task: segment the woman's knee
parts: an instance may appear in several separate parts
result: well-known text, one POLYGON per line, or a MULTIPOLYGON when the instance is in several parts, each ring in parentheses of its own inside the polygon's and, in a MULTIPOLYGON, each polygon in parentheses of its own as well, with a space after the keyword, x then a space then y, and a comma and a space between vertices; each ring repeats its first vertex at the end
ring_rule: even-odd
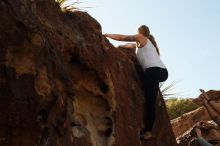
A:
POLYGON ((162 69, 162 70, 159 76, 159 82, 163 82, 167 80, 168 76, 168 72, 167 69, 162 69))

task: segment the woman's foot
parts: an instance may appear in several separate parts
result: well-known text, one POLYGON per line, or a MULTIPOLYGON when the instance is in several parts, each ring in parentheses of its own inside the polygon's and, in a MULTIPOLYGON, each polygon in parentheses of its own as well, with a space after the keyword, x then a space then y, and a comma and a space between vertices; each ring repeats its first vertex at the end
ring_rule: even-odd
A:
POLYGON ((152 139, 153 136, 152 136, 151 132, 146 131, 146 132, 141 133, 140 135, 140 139, 143 140, 148 140, 152 139))

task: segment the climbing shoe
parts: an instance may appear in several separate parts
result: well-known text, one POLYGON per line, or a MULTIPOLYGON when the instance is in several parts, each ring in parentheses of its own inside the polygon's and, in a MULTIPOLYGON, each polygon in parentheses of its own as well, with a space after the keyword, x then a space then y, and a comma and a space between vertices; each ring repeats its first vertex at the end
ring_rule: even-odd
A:
POLYGON ((150 132, 147 131, 143 133, 142 131, 140 134, 140 139, 143 140, 149 140, 153 137, 151 133, 151 132, 150 132))

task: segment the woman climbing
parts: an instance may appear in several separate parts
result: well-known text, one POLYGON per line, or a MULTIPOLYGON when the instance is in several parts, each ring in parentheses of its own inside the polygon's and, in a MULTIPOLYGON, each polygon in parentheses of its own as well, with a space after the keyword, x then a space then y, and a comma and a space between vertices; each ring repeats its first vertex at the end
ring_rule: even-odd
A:
POLYGON ((152 130, 155 119, 155 108, 156 100, 159 88, 159 83, 165 81, 168 77, 168 72, 165 66, 161 60, 159 56, 160 55, 158 46, 154 38, 150 33, 150 32, 149 28, 145 25, 143 25, 138 28, 138 33, 134 35, 130 35, 110 34, 105 34, 106 37, 119 41, 137 42, 136 43, 136 56, 140 64, 144 71, 144 82, 145 98, 145 102, 144 123, 144 127, 140 134, 141 139, 148 140, 152 138, 152 130))

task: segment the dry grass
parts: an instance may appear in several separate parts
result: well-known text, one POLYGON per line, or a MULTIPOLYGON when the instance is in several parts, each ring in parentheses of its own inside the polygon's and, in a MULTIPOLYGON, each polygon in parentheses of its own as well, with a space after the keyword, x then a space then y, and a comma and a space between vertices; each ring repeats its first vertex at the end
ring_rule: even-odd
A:
POLYGON ((93 8, 89 6, 86 6, 80 7, 81 4, 83 4, 85 3, 78 0, 73 1, 75 0, 55 0, 60 6, 63 12, 64 11, 82 11, 88 8, 93 8))

